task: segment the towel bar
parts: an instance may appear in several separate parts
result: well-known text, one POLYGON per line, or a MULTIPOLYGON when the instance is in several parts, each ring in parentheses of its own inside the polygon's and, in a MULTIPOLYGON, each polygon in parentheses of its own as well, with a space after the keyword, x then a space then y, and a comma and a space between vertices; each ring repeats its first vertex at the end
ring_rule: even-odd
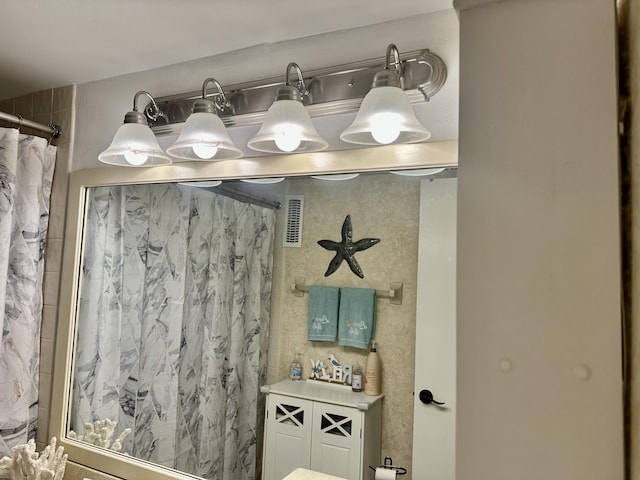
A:
MULTIPOLYGON (((391 304, 398 305, 402 305, 403 293, 403 282, 391 282, 388 289, 376 289, 376 298, 388 298, 391 304)), ((295 296, 301 297, 309 291, 309 285, 305 285, 305 278, 296 277, 294 280, 296 282, 291 285, 291 289, 295 296)))

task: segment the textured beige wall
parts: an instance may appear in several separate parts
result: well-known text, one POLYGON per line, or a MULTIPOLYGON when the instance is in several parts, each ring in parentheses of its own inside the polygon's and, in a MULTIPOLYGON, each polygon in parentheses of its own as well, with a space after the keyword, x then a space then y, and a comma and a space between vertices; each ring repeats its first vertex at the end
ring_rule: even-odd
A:
POLYGON ((302 248, 283 248, 274 268, 274 291, 269 359, 269 382, 288 378, 290 364, 296 352, 304 354, 303 375, 310 375, 310 359, 327 359, 328 353, 334 353, 341 362, 364 365, 367 351, 338 346, 337 342, 307 342, 307 316, 308 296, 296 297, 288 290, 296 277, 304 277, 307 285, 326 285, 386 289, 391 282, 404 282, 404 297, 402 305, 393 305, 386 299, 377 299, 376 341, 383 366, 383 422, 382 455, 392 457, 395 464, 410 468, 412 447, 415 314, 419 193, 419 180, 388 174, 362 176, 347 182, 330 182, 311 179, 298 180, 288 194, 304 194, 304 207, 302 248), (316 244, 321 239, 340 240, 342 223, 347 215, 351 215, 354 241, 367 237, 381 238, 381 243, 355 255, 364 272, 364 279, 357 278, 344 262, 335 273, 325 279, 324 274, 333 254, 316 244))
MULTIPOLYGON (((57 311, 66 207, 67 196, 68 174, 70 170, 73 133, 75 85, 45 90, 0 102, 0 111, 16 115, 45 124, 53 123, 60 126, 62 131, 61 137, 51 142, 58 147, 50 203, 50 211, 45 258, 45 269, 43 291, 43 312, 41 330, 40 374, 37 442, 41 445, 49 442, 48 432, 52 377, 54 362, 54 349, 57 319, 57 311)), ((39 134, 23 127, 22 132, 28 134, 39 134)))

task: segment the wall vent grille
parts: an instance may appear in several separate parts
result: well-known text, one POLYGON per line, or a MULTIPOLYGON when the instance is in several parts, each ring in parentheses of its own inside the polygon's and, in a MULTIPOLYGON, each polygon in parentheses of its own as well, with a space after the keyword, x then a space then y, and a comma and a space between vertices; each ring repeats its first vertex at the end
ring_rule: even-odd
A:
POLYGON ((283 245, 286 247, 301 247, 302 227, 303 218, 304 196, 302 195, 286 195, 285 212, 286 219, 283 245))

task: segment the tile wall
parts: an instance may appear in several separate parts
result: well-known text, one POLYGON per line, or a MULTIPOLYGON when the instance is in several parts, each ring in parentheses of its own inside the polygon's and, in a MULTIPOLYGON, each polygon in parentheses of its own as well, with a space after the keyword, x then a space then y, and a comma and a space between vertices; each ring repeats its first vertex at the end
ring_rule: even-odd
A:
MULTIPOLYGON (((41 331, 41 345, 39 399, 39 409, 37 439, 40 448, 49 441, 49 425, 52 377, 54 362, 55 337, 57 322, 57 310, 65 223, 68 177, 70 169, 73 137, 75 86, 69 86, 44 90, 12 99, 0 101, 0 111, 45 124, 53 123, 61 127, 62 135, 57 139, 53 139, 52 143, 58 148, 51 196, 47 246, 45 256, 44 292, 43 313, 41 331)), ((39 134, 27 128, 21 128, 21 132, 28 134, 39 134)), ((0 121, 1 127, 16 126, 0 121)))

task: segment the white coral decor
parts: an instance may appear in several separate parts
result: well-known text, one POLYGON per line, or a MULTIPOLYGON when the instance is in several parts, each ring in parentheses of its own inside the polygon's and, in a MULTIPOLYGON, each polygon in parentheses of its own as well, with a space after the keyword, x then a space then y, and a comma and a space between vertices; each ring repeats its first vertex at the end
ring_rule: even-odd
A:
POLYGON ((98 420, 92 423, 85 423, 85 435, 79 435, 72 430, 68 435, 69 438, 87 442, 97 446, 106 448, 119 453, 122 449, 123 441, 131 432, 131 428, 126 428, 115 441, 111 442, 113 436, 118 423, 107 418, 102 420, 98 420))
POLYGON ((61 446, 56 449, 57 438, 52 437, 49 445, 47 445, 41 454, 36 452, 36 446, 34 440, 29 440, 27 444, 21 444, 12 448, 12 456, 0 459, 0 478, 8 478, 14 480, 62 480, 64 473, 68 455, 63 454, 64 448, 61 446))

